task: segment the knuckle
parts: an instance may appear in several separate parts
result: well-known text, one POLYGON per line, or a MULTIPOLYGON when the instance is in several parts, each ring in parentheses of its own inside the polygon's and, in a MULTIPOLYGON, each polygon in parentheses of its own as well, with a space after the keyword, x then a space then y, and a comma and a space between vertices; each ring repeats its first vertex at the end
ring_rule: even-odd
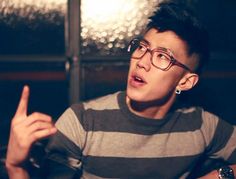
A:
POLYGON ((29 140, 25 138, 19 138, 20 142, 19 143, 19 147, 23 149, 28 148, 29 148, 29 147, 31 144, 30 140, 29 140))
POLYGON ((52 117, 50 116, 48 116, 49 121, 52 122, 52 117))
POLYGON ((17 134, 19 131, 18 132, 18 127, 16 125, 12 125, 12 129, 13 133, 17 134))
POLYGON ((39 112, 33 112, 32 115, 33 117, 38 118, 39 118, 40 114, 39 112))
POLYGON ((39 122, 36 123, 36 128, 39 129, 42 127, 42 124, 39 122))
POLYGON ((33 141, 34 142, 39 139, 39 135, 38 137, 37 133, 33 133, 31 136, 33 141))

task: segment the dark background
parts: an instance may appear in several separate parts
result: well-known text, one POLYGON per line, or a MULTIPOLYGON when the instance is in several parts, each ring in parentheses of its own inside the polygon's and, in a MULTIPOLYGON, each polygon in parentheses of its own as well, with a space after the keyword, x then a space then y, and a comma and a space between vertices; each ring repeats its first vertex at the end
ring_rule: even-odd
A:
MULTIPOLYGON (((17 12, 5 15, 2 10, 0 13, 0 150, 1 165, 3 164, 8 137, 11 119, 15 112, 23 85, 28 84, 31 90, 29 105, 29 112, 38 111, 52 115, 55 120, 70 105, 69 98, 70 77, 68 67, 68 57, 66 56, 65 23, 65 16, 59 11, 52 11, 45 14, 38 12, 33 12, 36 18, 33 22, 26 18, 18 18, 17 12)), ((211 60, 209 64, 202 75, 200 82, 192 91, 183 94, 182 99, 196 105, 200 105, 209 111, 213 112, 232 124, 236 124, 236 108, 235 104, 236 96, 236 13, 236 0, 224 0, 194 0, 190 1, 186 0, 184 2, 189 3, 197 12, 207 28, 210 34, 211 41, 211 60)), ((128 57, 118 56, 90 57, 81 56, 80 96, 81 100, 86 100, 116 91, 125 89, 127 72, 129 63, 128 57)), ((2 167, 0 172, 4 173, 2 167)))

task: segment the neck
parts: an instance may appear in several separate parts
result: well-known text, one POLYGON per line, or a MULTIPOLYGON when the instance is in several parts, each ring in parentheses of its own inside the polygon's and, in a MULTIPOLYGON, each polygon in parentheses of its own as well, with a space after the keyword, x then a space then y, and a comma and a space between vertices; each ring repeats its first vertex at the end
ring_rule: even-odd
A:
POLYGON ((156 101, 148 102, 140 102, 134 101, 127 96, 126 98, 126 102, 130 110, 137 115, 148 118, 156 119, 156 120, 164 118, 172 106, 175 101, 176 97, 176 95, 174 94, 164 103, 160 103, 156 101))

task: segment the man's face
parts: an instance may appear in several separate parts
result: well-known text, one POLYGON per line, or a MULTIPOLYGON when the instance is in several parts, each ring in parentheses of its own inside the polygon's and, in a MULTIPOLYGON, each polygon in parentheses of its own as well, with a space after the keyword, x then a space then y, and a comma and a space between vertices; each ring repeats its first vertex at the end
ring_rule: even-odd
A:
MULTIPOLYGON (((151 54, 147 52, 141 59, 134 59, 131 57, 129 73, 128 72, 127 91, 127 96, 131 99, 139 102, 162 101, 174 93, 178 84, 180 80, 187 71, 179 66, 173 65, 169 70, 165 71, 159 69, 154 67, 151 63, 151 54)), ((187 65, 188 59, 187 51, 187 47, 184 41, 179 38, 175 33, 171 31, 159 32, 155 29, 151 29, 145 34, 144 39, 151 50, 158 47, 163 47, 172 51, 174 55, 175 59, 176 59, 181 63, 187 65)))

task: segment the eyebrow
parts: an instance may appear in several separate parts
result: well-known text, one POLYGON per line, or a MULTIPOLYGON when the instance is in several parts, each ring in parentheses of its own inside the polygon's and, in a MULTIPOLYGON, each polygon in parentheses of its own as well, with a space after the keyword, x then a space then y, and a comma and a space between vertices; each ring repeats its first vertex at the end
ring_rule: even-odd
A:
MULTIPOLYGON (((163 47, 155 47, 162 50, 166 52, 169 51, 170 51, 172 56, 175 58, 175 54, 171 49, 163 47)), ((147 39, 143 38, 142 37, 141 41, 145 41, 143 42, 150 46, 151 44, 147 39)))
POLYGON ((143 42, 148 43, 146 44, 150 46, 151 45, 149 41, 144 38, 142 38, 141 41, 145 41, 143 42))

